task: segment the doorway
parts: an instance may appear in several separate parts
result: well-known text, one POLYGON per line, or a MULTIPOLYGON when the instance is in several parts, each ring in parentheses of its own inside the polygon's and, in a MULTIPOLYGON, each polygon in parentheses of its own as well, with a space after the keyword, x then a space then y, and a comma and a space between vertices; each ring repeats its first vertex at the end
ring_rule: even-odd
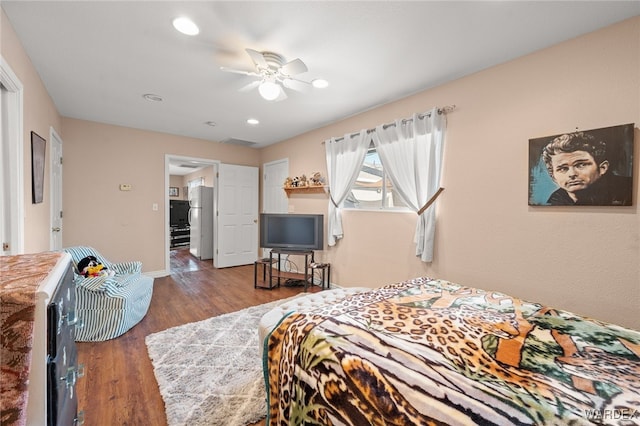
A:
POLYGON ((50 250, 54 251, 58 251, 62 249, 63 232, 63 200, 62 196, 63 172, 63 164, 62 160, 63 154, 63 141, 52 126, 50 129, 51 152, 50 159, 50 183, 51 203, 50 207, 51 223, 50 250))
POLYGON ((263 164, 263 192, 262 213, 288 213, 288 199, 285 192, 282 189, 286 178, 289 176, 289 162, 287 158, 263 164))
MULTIPOLYGON (((213 193, 214 204, 217 197, 217 189, 215 185, 215 178, 219 165, 218 161, 209 159, 166 154, 165 159, 165 271, 169 274, 176 272, 186 272, 202 269, 203 264, 214 264, 211 260, 201 261, 190 255, 191 242, 189 237, 186 243, 177 245, 171 243, 178 239, 184 242, 183 235, 190 235, 190 227, 188 226, 172 231, 171 216, 171 209, 173 200, 188 204, 190 183, 194 185, 202 185, 214 188, 213 193)), ((215 217, 213 215, 211 227, 215 230, 215 217)), ((215 212, 215 203, 213 208, 215 212)))
MULTIPOLYGON (((289 163, 288 158, 286 158, 263 164, 263 169, 262 178, 263 184, 262 213, 289 213, 289 204, 287 195, 282 189, 286 178, 289 176, 289 163)), ((280 268, 285 271, 285 266, 288 260, 288 255, 282 255, 280 262, 280 268)), ((269 249, 262 248, 261 256, 265 258, 269 257, 269 249)))
POLYGON ((19 254, 24 253, 24 181, 22 169, 24 155, 23 132, 23 85, 4 59, 0 55, 0 132, 2 143, 0 149, 0 200, 3 204, 0 208, 0 254, 4 255, 19 254))

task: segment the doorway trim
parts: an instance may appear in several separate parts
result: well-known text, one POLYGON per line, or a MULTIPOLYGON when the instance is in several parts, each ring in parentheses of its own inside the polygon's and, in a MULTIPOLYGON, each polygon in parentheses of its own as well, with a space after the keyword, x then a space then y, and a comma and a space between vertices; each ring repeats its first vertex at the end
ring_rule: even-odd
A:
POLYGON ((25 238, 24 231, 24 173, 24 151, 23 134, 24 124, 23 120, 24 94, 23 85, 4 58, 0 54, 0 82, 7 92, 7 128, 6 133, 9 137, 8 156, 9 171, 8 175, 9 181, 9 197, 10 205, 9 209, 10 233, 9 238, 10 248, 6 254, 19 254, 24 253, 24 242, 25 238))
MULTIPOLYGON (((217 172, 220 161, 205 158, 184 156, 172 154, 165 154, 165 172, 164 195, 164 204, 165 218, 164 222, 165 248, 165 275, 171 275, 170 256, 170 202, 169 193, 170 179, 169 166, 171 161, 193 161, 214 167, 214 174, 217 172)), ((214 187, 214 215, 216 210, 218 194, 217 191, 217 183, 214 187)), ((214 177, 214 181, 216 181, 215 176, 214 177)))
POLYGON ((51 193, 50 208, 50 250, 54 251, 62 249, 63 231, 63 165, 62 161, 63 153, 63 140, 51 125, 50 130, 51 151, 50 158, 50 189, 51 193), (59 224, 59 231, 54 231, 55 226, 59 224), (55 168, 58 172, 58 179, 55 178, 56 173, 55 168), (54 232, 59 232, 57 239, 54 232))

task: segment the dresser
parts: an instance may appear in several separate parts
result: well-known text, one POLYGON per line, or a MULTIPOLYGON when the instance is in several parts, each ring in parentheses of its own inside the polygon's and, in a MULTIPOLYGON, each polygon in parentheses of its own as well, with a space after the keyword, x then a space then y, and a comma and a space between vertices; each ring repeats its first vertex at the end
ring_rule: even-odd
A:
POLYGON ((78 363, 74 329, 79 326, 75 312, 75 292, 71 259, 67 253, 46 252, 26 255, 0 257, 1 330, 3 342, 1 358, 3 375, 2 386, 2 425, 72 426, 83 423, 82 414, 78 412, 76 381, 82 374, 82 368, 78 363))

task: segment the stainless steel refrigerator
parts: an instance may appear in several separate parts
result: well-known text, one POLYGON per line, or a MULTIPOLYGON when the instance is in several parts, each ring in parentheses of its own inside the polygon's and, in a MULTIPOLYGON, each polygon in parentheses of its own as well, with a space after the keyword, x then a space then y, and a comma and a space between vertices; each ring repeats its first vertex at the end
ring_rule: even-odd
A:
POLYGON ((213 187, 198 186, 193 188, 189 192, 189 203, 190 207, 189 214, 190 236, 190 253, 201 260, 213 259, 213 234, 214 230, 213 221, 214 217, 213 212, 213 187))

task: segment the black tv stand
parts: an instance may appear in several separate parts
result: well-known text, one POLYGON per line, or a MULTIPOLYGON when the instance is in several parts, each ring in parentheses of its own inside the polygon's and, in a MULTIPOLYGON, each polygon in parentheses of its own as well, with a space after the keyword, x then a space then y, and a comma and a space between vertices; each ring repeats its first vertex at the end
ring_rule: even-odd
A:
MULTIPOLYGON (((281 278, 285 278, 281 276, 281 254, 294 255, 300 255, 305 257, 304 265, 304 281, 303 279, 304 290, 306 293, 309 283, 309 275, 310 269, 309 265, 314 262, 314 250, 296 250, 275 248, 270 251, 269 259, 271 264, 276 260, 277 264, 277 276, 273 277, 272 274, 271 267, 269 273, 269 285, 273 287, 273 279, 276 278, 278 288, 281 284, 281 278), (274 261, 274 254, 278 256, 274 261)), ((291 281, 302 281, 300 280, 295 280, 287 279, 284 285, 294 286, 288 283, 291 281)), ((296 282, 296 286, 300 286, 302 285, 296 282)))

